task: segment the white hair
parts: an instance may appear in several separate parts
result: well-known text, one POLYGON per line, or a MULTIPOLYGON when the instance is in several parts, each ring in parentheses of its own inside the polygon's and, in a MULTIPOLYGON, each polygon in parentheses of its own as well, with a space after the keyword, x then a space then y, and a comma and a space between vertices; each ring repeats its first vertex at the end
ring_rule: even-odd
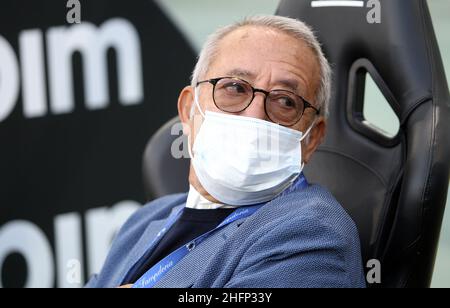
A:
POLYGON ((325 57, 318 41, 311 28, 303 22, 288 17, 259 15, 247 18, 241 21, 219 29, 210 35, 207 39, 201 51, 196 65, 193 72, 191 85, 195 88, 200 79, 206 76, 209 67, 214 60, 218 53, 219 44, 223 38, 232 32, 242 27, 249 26, 261 26, 276 30, 286 34, 307 44, 315 54, 319 63, 320 69, 320 82, 319 87, 316 93, 315 102, 321 109, 321 114, 328 117, 328 106, 330 98, 331 84, 331 69, 327 59, 325 57))

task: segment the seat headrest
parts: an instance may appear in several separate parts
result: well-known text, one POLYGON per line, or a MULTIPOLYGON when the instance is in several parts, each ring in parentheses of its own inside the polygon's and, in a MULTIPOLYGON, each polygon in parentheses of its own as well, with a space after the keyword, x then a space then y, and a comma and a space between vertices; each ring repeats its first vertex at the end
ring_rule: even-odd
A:
MULTIPOLYGON (((373 65, 366 68, 373 77, 382 76, 382 80, 375 80, 380 86, 385 87, 383 91, 389 102, 402 123, 416 106, 431 98, 435 79, 430 68, 437 67, 442 67, 438 49, 429 46, 436 44, 427 5, 425 0, 351 1, 281 1, 277 14, 299 19, 312 26, 319 40, 323 45, 326 56, 336 69, 334 79, 337 80, 346 75, 357 59, 366 59, 373 65), (371 72, 375 66, 377 72, 371 72), (436 54, 430 53, 434 49, 436 54), (341 6, 345 4, 354 6, 341 6)), ((438 71, 443 82, 442 86, 446 87, 443 71, 438 71)), ((339 80, 340 85, 345 81, 339 80)), ((366 63, 360 63, 363 67, 366 63)))

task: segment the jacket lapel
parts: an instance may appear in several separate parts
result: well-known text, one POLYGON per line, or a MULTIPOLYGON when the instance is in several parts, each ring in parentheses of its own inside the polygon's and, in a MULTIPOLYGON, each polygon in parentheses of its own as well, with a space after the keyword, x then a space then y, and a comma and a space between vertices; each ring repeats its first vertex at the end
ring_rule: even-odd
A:
POLYGON ((177 213, 180 209, 184 207, 184 204, 173 208, 168 218, 161 220, 152 221, 148 226, 143 234, 132 250, 129 254, 126 261, 122 264, 130 265, 131 263, 131 267, 124 268, 121 274, 117 283, 122 284, 126 278, 133 274, 138 269, 135 265, 151 254, 155 248, 158 243, 154 241, 158 234, 165 226, 170 218, 177 213))

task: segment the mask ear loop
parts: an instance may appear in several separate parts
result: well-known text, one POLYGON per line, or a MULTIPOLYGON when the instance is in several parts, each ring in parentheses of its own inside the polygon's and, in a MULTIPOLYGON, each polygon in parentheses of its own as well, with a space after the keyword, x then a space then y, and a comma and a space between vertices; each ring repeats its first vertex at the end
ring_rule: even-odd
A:
MULTIPOLYGON (((191 109, 190 115, 191 121, 194 115, 195 109, 196 108, 197 108, 202 117, 205 118, 205 114, 202 111, 199 102, 198 97, 198 93, 197 88, 195 88, 194 99, 194 104, 191 109)), ((187 137, 188 141, 188 152, 191 159, 193 159, 193 153, 191 147, 190 133, 187 137)))
POLYGON ((305 134, 304 133, 300 139, 300 142, 304 140, 310 133, 311 131, 314 127, 317 121, 317 118, 315 118, 312 123, 306 131, 305 134))
MULTIPOLYGON (((304 133, 300 139, 300 144, 307 136, 308 138, 308 136, 316 124, 317 120, 317 116, 313 121, 312 123, 306 131, 305 134, 304 133)), ((302 160, 301 166, 301 170, 303 170, 305 164, 302 160)))
POLYGON ((194 156, 193 155, 191 147, 190 134, 187 136, 188 146, 187 145, 188 149, 188 153, 191 159, 193 159, 194 156))
POLYGON ((201 109, 198 97, 198 93, 197 88, 195 88, 194 92, 194 104, 191 109, 191 115, 190 113, 191 120, 194 115, 195 106, 199 111, 199 113, 203 116, 201 117, 205 118, 205 114, 201 109))

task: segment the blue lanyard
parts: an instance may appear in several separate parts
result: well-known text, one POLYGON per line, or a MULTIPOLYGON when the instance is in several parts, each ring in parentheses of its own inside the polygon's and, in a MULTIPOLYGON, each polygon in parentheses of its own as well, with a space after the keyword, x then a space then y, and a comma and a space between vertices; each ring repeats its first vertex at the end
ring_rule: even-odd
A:
MULTIPOLYGON (((259 204, 257 205, 240 208, 235 211, 226 218, 222 223, 212 230, 198 237, 187 244, 182 246, 167 256, 151 268, 140 278, 134 283, 133 288, 150 288, 160 281, 165 274, 198 245, 202 242, 212 233, 239 219, 249 217, 265 204, 259 204)), ((183 212, 181 209, 174 218, 169 221, 166 227, 161 230, 157 237, 161 237, 175 222, 183 212)))
MULTIPOLYGON (((161 280, 168 272, 172 268, 179 262, 197 246, 205 240, 209 235, 218 230, 239 219, 246 218, 255 213, 258 209, 262 207, 265 203, 238 208, 221 223, 215 228, 191 241, 187 244, 180 247, 157 263, 151 268, 133 284, 132 288, 151 288, 161 280)), ((166 226, 157 234, 156 238, 152 241, 151 246, 155 245, 178 219, 181 215, 184 209, 183 208, 167 222, 166 226)), ((305 188, 308 184, 305 177, 302 174, 292 185, 281 194, 282 195, 286 194, 298 189, 305 188)))

